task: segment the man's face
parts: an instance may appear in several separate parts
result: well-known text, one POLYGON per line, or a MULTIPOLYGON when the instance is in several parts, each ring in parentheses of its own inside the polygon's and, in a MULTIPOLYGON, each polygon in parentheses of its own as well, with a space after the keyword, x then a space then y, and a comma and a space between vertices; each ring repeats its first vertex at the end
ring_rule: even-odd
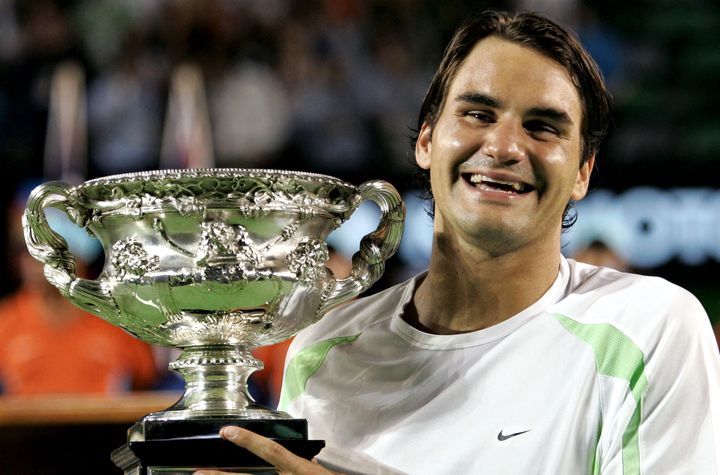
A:
POLYGON ((480 246, 492 254, 507 252, 538 241, 559 243, 563 211, 568 201, 581 199, 586 193, 593 162, 592 158, 580 167, 582 106, 577 91, 565 69, 554 61, 529 48, 494 36, 479 42, 462 63, 450 85, 446 99, 434 127, 423 124, 416 147, 416 161, 423 168, 429 170, 435 204, 435 232, 458 238, 474 246, 480 246))

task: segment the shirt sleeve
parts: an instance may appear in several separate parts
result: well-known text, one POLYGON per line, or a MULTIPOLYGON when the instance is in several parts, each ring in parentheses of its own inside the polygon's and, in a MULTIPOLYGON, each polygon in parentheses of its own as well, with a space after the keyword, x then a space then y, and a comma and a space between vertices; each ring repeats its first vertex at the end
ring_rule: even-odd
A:
MULTIPOLYGON (((647 386, 644 391, 629 391, 625 402, 609 421, 604 421, 599 447, 601 473, 613 474, 660 473, 720 474, 720 355, 707 314, 695 297, 683 290, 670 304, 666 316, 656 328, 650 331, 654 344, 645 346, 644 371, 647 386), (626 428, 621 435, 618 427, 626 428)), ((654 325, 648 321, 645 325, 654 325)))

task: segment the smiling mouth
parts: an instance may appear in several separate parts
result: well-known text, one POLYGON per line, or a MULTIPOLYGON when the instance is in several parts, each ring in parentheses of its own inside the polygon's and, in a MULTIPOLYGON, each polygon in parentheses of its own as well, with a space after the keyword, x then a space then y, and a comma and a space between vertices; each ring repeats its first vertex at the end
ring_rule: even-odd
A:
POLYGON ((523 182, 507 181, 493 179, 484 175, 478 174, 465 173, 461 175, 465 181, 477 189, 485 191, 489 191, 502 192, 510 194, 525 194, 535 189, 531 186, 523 182))

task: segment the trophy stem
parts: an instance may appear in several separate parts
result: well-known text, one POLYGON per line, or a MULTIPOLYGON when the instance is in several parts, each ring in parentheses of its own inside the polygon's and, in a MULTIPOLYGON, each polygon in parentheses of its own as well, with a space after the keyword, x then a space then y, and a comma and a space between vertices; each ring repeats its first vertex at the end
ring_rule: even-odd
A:
POLYGON ((179 358, 170 364, 171 369, 180 373, 185 378, 186 388, 183 397, 168 410, 147 415, 132 426, 128 432, 128 443, 112 453, 112 461, 128 475, 148 475, 155 473, 190 474, 200 467, 216 468, 220 467, 237 469, 245 473, 276 473, 269 464, 248 451, 237 447, 219 437, 220 428, 227 425, 237 425, 274 440, 285 448, 309 460, 323 448, 324 441, 308 440, 306 419, 292 419, 287 413, 271 410, 255 404, 247 389, 247 379, 252 372, 263 367, 262 363, 251 355, 247 347, 231 345, 186 347, 179 358))
POLYGON ((247 348, 242 346, 226 345, 222 346, 201 346, 184 348, 182 354, 169 367, 183 376, 185 383, 185 391, 181 399, 169 409, 154 415, 170 419, 186 419, 202 417, 239 417, 251 419, 282 419, 290 417, 283 413, 265 408, 257 404, 249 393, 247 382, 249 376, 255 371, 263 368, 263 364, 251 354, 247 348))

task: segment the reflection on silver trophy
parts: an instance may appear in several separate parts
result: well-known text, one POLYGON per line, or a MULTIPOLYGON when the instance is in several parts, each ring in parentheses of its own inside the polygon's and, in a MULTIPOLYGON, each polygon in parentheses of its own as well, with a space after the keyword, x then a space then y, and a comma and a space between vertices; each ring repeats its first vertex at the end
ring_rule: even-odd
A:
MULTIPOLYGON (((382 181, 368 182, 356 187, 326 175, 272 170, 198 169, 143 172, 95 179, 74 187, 58 182, 45 183, 32 192, 24 218, 25 237, 31 254, 45 264, 45 277, 72 302, 149 343, 181 348, 183 354, 170 365, 185 378, 186 388, 183 397, 170 409, 146 416, 145 420, 187 420, 211 417, 229 417, 241 419, 286 419, 286 414, 256 406, 247 391, 247 377, 263 365, 250 354, 252 348, 285 340, 321 317, 331 307, 352 298, 372 285, 382 275, 385 260, 395 253, 400 241, 405 210, 394 187, 382 181), (364 237, 354 258, 351 277, 337 280, 323 264, 328 258, 327 235, 347 219, 364 199, 376 202, 383 214, 377 230, 364 237), (59 208, 100 240, 105 252, 104 270, 96 280, 80 278, 75 275, 75 261, 62 237, 49 228, 43 210, 49 207, 59 208)), ((130 438, 144 440, 142 425, 136 426, 130 438)))

